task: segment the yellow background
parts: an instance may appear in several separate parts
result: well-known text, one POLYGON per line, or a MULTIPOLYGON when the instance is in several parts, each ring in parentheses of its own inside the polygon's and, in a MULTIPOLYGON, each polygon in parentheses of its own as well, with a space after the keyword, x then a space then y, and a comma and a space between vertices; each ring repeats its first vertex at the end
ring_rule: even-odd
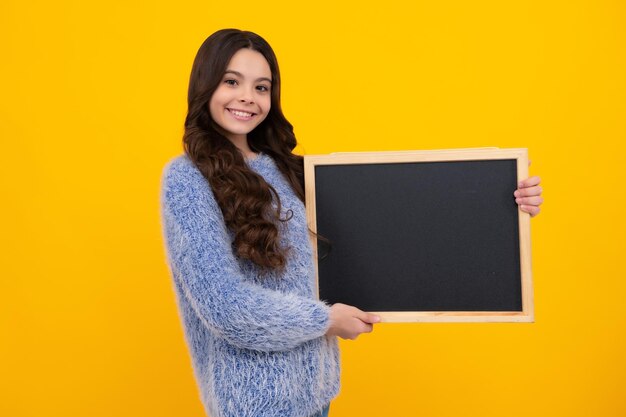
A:
POLYGON ((0 118, 1 158, 0 411, 2 417, 203 416, 165 262, 159 216, 159 181, 164 162, 180 153, 189 73, 197 48, 210 33, 225 26, 252 30, 264 36, 275 49, 283 72, 283 111, 295 127, 301 153, 496 146, 529 148, 532 174, 541 175, 546 201, 541 215, 531 221, 536 315, 535 324, 381 324, 355 342, 342 342, 343 373, 341 395, 332 403, 331 416, 626 416, 626 335, 624 254, 625 228, 626 5, 619 0, 344 2, 83 1, 4 1, 0 3, 0 118))

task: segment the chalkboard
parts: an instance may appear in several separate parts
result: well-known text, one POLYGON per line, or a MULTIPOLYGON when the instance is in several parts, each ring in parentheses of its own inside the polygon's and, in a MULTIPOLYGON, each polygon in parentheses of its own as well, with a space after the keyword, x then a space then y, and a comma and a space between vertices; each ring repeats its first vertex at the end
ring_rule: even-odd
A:
POLYGON ((323 238, 313 240, 317 265, 317 281, 319 298, 331 304, 341 302, 381 315, 384 321, 534 321, 530 264, 530 215, 519 210, 513 196, 519 179, 527 177, 527 149, 470 149, 458 150, 358 153, 305 156, 306 207, 310 228, 323 238))

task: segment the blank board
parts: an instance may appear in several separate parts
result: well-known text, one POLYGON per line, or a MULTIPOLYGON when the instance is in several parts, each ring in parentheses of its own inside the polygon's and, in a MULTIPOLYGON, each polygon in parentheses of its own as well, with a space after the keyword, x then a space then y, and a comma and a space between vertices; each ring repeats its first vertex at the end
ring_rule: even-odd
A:
POLYGON ((384 321, 504 321, 533 322, 533 304, 530 262, 530 215, 519 210, 513 196, 519 179, 527 177, 527 149, 470 149, 455 150, 355 153, 305 156, 306 205, 309 227, 331 243, 318 238, 313 240, 317 264, 317 281, 319 298, 330 303, 345 303, 380 315, 384 321))

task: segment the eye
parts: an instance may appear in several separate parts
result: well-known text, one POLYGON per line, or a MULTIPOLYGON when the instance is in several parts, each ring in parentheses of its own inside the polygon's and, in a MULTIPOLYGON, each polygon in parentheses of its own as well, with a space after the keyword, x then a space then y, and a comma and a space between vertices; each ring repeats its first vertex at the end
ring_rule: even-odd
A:
POLYGON ((237 81, 233 79, 227 79, 223 82, 229 85, 236 85, 237 83, 237 81))
POLYGON ((257 86, 257 89, 260 91, 264 92, 268 92, 269 90, 269 88, 263 85, 259 85, 261 86, 257 86))

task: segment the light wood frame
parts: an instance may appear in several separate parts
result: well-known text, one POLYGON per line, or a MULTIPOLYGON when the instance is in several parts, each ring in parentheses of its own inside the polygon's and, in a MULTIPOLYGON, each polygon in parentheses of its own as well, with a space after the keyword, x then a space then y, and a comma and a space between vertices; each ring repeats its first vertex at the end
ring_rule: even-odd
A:
MULTIPOLYGON (((523 148, 500 149, 496 148, 467 148, 465 149, 450 149, 419 151, 365 152, 348 152, 325 155, 305 155, 304 159, 307 221, 311 230, 317 233, 315 197, 315 167, 322 165, 433 162, 483 160, 517 160, 517 180, 528 178, 528 162, 527 149, 523 148)), ((522 304, 522 311, 442 311, 388 312, 383 311, 371 312, 381 316, 382 322, 534 322, 534 303, 531 264, 530 215, 518 209, 522 304)), ((319 294, 317 260, 317 239, 312 235, 311 240, 314 253, 316 268, 316 286, 319 294)))

